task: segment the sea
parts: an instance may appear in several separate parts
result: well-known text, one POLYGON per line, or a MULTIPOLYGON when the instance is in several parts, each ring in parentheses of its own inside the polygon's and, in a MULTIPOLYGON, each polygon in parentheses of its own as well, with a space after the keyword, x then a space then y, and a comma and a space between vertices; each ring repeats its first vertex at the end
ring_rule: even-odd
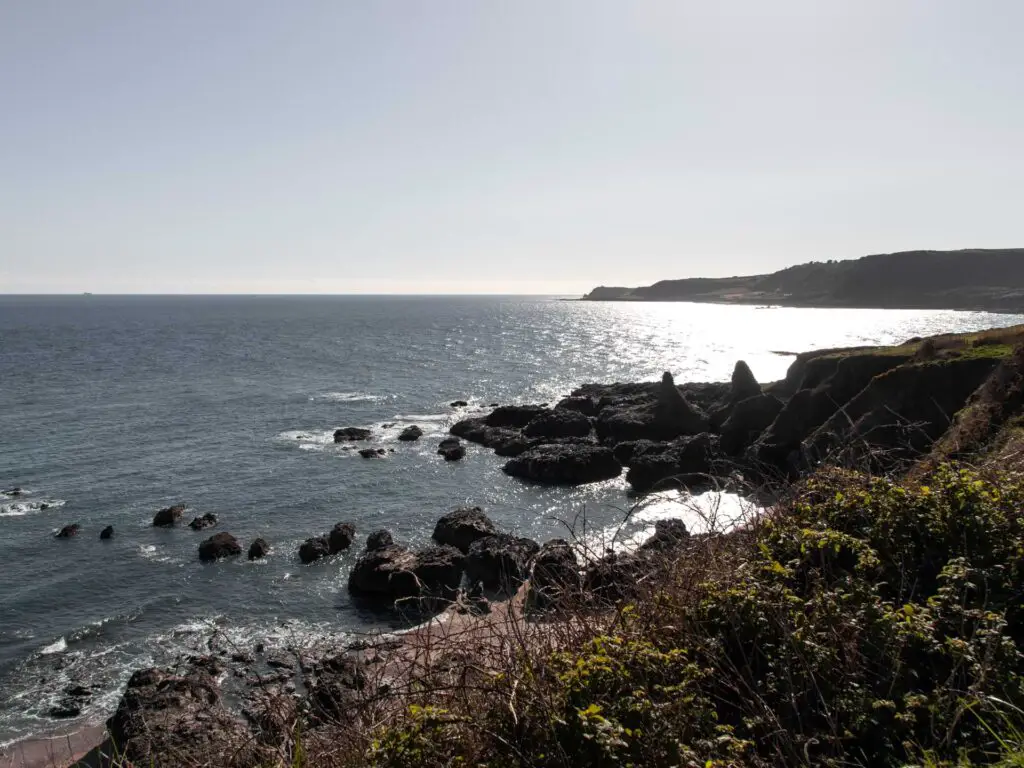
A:
POLYGON ((555 402, 583 383, 654 380, 670 370, 678 381, 727 381, 737 360, 745 359, 761 382, 782 378, 797 351, 837 346, 897 343, 915 336, 1017 324, 1024 317, 976 312, 815 309, 676 303, 596 303, 521 296, 343 297, 0 296, 0 492, 0 511, 0 745, 68 725, 49 714, 72 683, 95 692, 78 721, 99 722, 112 711, 133 669, 176 663, 217 636, 290 647, 396 628, 394 617, 359 610, 348 598, 346 578, 367 533, 386 527, 401 544, 427 545, 436 519, 460 505, 480 505, 502 529, 541 541, 559 536, 596 551, 638 540, 662 517, 683 516, 693 528, 725 525, 750 511, 750 502, 722 493, 634 498, 623 479, 572 488, 533 486, 502 474, 502 459, 474 445, 461 462, 445 463, 436 446, 455 419, 486 411, 491 403, 555 402), (196 546, 209 532, 151 527, 154 511, 175 503, 188 504, 186 519, 211 511, 244 546, 261 535, 273 548, 266 560, 199 563, 196 546), (295 556, 300 543, 342 521, 353 522, 360 536, 352 550, 305 567, 295 556), (335 428, 370 427, 387 457, 367 460, 331 439, 335 428), (426 432, 415 444, 397 441, 398 432, 414 423, 426 432), (55 539, 55 531, 74 522, 82 527, 76 538, 55 539), (112 541, 98 539, 107 524, 116 528, 112 541))

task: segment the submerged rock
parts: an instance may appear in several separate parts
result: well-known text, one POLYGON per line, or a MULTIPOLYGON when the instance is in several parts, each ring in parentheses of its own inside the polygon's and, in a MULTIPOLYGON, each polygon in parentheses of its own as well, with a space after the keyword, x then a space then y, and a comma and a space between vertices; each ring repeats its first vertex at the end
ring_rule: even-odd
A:
POLYGON ((173 527, 182 516, 186 508, 184 504, 178 504, 158 511, 154 516, 152 525, 156 527, 173 527))
POLYGON ((464 447, 460 444, 455 444, 440 448, 439 448, 438 453, 448 462, 461 460, 464 457, 466 452, 464 447))
POLYGON ((269 552, 269 546, 265 539, 261 537, 255 539, 251 544, 248 551, 248 558, 250 561, 260 559, 266 556, 269 552))
POLYGON ((328 535, 329 554, 334 554, 348 549, 351 545, 356 534, 355 526, 350 523, 342 523, 338 522, 332 529, 328 535))
POLYGON ((375 449, 371 448, 365 448, 358 451, 359 455, 363 458, 369 459, 376 458, 380 458, 385 456, 387 452, 384 448, 379 448, 375 449))
POLYGON ((81 528, 79 524, 71 524, 65 526, 60 529, 55 536, 55 538, 69 538, 77 536, 80 532, 81 528))
POLYGON ((100 540, 108 540, 113 538, 114 534, 114 530, 113 526, 108 526, 103 529, 100 534, 100 540))
POLYGON ((300 561, 304 564, 309 564, 315 561, 330 555, 330 545, 326 536, 319 536, 309 538, 300 545, 298 553, 300 561))
POLYGON ((610 449, 590 444, 547 444, 532 448, 511 459, 504 465, 503 470, 506 474, 540 483, 574 485, 606 480, 619 476, 622 468, 610 449))
POLYGON ((206 528, 215 526, 219 520, 214 513, 206 513, 200 517, 196 517, 189 523, 189 527, 194 530, 201 530, 206 528))
POLYGON ((199 560, 208 562, 231 556, 239 555, 243 551, 234 536, 226 532, 220 532, 203 541, 199 546, 199 560))
POLYGON ((463 400, 456 400, 450 403, 450 407, 455 408, 462 408, 468 406, 468 402, 463 400))
POLYGON ((418 425, 412 425, 406 428, 398 435, 398 440, 407 442, 418 440, 423 435, 423 431, 418 425))
POLYGON ((465 554, 476 540, 495 534, 497 530, 493 523, 480 507, 461 507, 447 514, 438 520, 435 526, 432 537, 438 544, 452 546, 465 554))
POLYGON ((372 434, 370 429, 354 427, 339 428, 334 432, 333 437, 335 443, 341 442, 367 440, 371 438, 372 434))

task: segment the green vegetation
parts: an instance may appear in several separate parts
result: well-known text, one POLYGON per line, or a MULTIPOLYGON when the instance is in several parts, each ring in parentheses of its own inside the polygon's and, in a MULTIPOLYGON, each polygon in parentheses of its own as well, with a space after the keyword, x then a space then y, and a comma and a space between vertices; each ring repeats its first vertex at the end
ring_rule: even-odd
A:
POLYGON ((987 475, 945 464, 911 487, 848 471, 829 470, 801 484, 769 517, 741 532, 707 539, 670 563, 647 585, 644 596, 595 620, 580 620, 570 643, 564 638, 541 654, 524 645, 499 667, 477 660, 488 671, 452 690, 449 677, 425 675, 398 716, 374 727, 365 762, 376 766, 705 766, 819 765, 904 766, 1024 765, 1021 734, 1024 707, 1024 479, 1008 472, 987 475))

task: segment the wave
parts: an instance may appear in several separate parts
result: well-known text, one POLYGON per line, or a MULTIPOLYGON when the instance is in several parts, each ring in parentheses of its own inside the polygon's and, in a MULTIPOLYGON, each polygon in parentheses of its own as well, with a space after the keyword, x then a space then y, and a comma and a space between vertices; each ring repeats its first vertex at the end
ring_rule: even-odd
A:
POLYGON ((0 517, 16 517, 39 513, 47 510, 61 507, 66 504, 66 500, 60 499, 43 499, 36 501, 22 501, 7 503, 0 503, 0 517))
POLYGON ((68 648, 66 639, 62 636, 52 643, 40 649, 38 653, 43 656, 61 653, 65 652, 68 648))
POLYGON ((324 392, 311 397, 310 401, 320 400, 330 402, 378 402, 386 399, 386 396, 360 392, 324 392))

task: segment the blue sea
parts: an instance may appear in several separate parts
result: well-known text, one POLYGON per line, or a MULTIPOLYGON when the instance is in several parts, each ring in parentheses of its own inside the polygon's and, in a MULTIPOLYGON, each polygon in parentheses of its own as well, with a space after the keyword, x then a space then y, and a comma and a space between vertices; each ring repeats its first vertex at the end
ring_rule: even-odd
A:
MULTIPOLYGON (((69 683, 87 685, 97 692, 80 719, 97 722, 111 711, 131 671, 147 664, 170 664, 218 631, 243 643, 293 644, 389 627, 389 619, 354 609, 345 590, 347 574, 361 547, 306 567, 296 560, 298 543, 344 520, 354 523, 361 536, 384 527, 410 546, 427 544, 435 520, 458 505, 477 504, 508 531, 542 540, 569 533, 590 542, 612 535, 633 503, 623 479, 572 489, 540 488, 504 476, 499 457, 472 445, 464 461, 446 464, 434 451, 450 424, 493 403, 554 402, 582 383, 656 379, 667 369, 680 381, 727 381, 736 359, 745 359, 762 382, 783 377, 795 351, 841 345, 891 343, 922 335, 1023 323, 1024 317, 945 311, 822 310, 687 304, 582 303, 551 297, 0 297, 0 490, 22 487, 23 495, 0 494, 0 744, 55 728, 47 713, 69 683), (176 503, 189 504, 186 520, 209 511, 245 546, 260 535, 273 549, 266 561, 199 564, 196 545, 210 533, 151 527, 154 510, 176 503), (346 426, 372 427, 378 446, 395 449, 383 459, 367 460, 331 440, 334 429, 346 426), (418 443, 398 443, 397 432, 413 423, 426 431, 418 443), (82 525, 78 538, 57 541, 53 533, 69 522, 82 525), (109 524, 117 530, 113 540, 100 542, 99 531, 109 524), (471 404, 463 410, 447 405, 458 398, 471 404)), ((656 517, 743 505, 738 500, 712 496, 697 499, 663 498, 630 518, 621 536, 642 535, 656 517)))

